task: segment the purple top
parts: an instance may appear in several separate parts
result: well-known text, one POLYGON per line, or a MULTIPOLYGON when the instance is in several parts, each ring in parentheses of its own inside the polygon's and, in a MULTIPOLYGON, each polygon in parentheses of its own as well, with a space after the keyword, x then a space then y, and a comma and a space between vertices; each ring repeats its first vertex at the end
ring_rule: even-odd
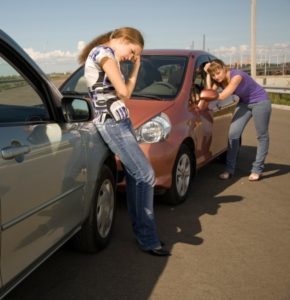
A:
POLYGON ((241 70, 235 69, 231 69, 230 72, 230 78, 232 78, 237 75, 240 75, 242 78, 242 80, 234 92, 235 95, 239 96, 241 102, 248 104, 251 103, 255 103, 263 101, 268 100, 268 96, 266 92, 263 87, 258 84, 252 77, 245 72, 241 70))

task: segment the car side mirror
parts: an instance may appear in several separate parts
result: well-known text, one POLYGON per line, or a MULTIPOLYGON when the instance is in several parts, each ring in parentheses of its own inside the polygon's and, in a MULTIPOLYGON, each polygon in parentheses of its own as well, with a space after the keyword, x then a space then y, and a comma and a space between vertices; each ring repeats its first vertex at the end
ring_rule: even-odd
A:
POLYGON ((89 121, 93 119, 93 109, 91 106, 90 102, 86 99, 82 98, 70 97, 67 96, 62 99, 62 110, 64 117, 67 122, 82 122, 89 121))
POLYGON ((200 98, 201 100, 210 101, 208 102, 212 101, 217 100, 219 95, 217 91, 213 89, 203 89, 200 94, 200 98))

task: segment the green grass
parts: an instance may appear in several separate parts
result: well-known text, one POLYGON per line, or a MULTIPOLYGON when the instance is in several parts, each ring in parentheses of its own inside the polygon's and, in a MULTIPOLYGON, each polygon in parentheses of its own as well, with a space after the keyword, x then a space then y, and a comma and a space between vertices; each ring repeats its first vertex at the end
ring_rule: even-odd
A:
POLYGON ((290 106, 290 94, 286 94, 270 93, 270 92, 268 93, 272 103, 275 104, 286 105, 290 106))

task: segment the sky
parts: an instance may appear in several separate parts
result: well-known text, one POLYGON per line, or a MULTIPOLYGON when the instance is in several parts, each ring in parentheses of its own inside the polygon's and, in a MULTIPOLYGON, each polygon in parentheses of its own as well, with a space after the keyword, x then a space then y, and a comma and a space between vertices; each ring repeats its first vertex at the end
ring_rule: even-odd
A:
MULTIPOLYGON (((113 29, 124 26, 129 26, 137 28, 142 32, 145 40, 145 48, 205 49, 228 63, 237 62, 241 64, 249 62, 251 49, 251 0, 173 0, 169 1, 161 0, 112 0, 108 1, 94 0, 51 0, 47 1, 33 0, 0 0, 0 27, 21 45, 46 73, 59 72, 70 72, 78 67, 77 56, 84 45, 97 36, 113 29)), ((257 53, 256 60, 257 64, 266 62, 279 63, 290 61, 290 0, 256 0, 256 45, 257 53)))

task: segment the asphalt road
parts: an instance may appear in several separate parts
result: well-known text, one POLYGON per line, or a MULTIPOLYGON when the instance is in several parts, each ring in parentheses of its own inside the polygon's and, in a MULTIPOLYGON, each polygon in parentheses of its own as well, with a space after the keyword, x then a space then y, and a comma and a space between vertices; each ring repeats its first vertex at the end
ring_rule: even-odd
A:
POLYGON ((109 247, 96 255, 86 255, 74 252, 65 246, 33 273, 4 299, 17 299, 67 300, 76 299, 136 299, 140 300, 147 299, 190 299, 205 300, 248 299, 285 300, 290 298, 290 133, 290 110, 273 109, 270 130, 271 137, 270 148, 263 179, 258 182, 249 182, 247 178, 249 174, 251 163, 255 154, 255 134, 252 121, 248 126, 243 137, 243 146, 240 152, 236 176, 228 181, 222 181, 216 178, 224 167, 216 161, 199 170, 191 197, 182 205, 175 207, 165 205, 157 199, 155 205, 156 218, 160 235, 172 252, 172 256, 168 258, 154 257, 139 251, 133 237, 124 201, 119 201, 114 235, 109 247))

